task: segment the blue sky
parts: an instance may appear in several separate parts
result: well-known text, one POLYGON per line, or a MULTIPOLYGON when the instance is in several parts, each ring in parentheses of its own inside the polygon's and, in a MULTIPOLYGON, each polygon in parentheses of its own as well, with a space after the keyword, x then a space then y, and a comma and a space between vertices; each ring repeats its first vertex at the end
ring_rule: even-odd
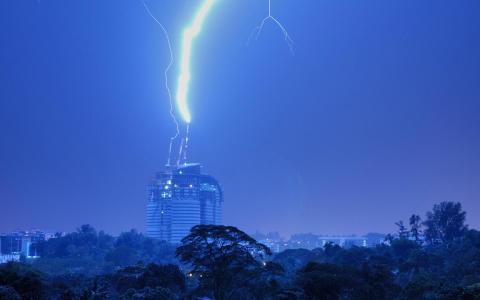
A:
MULTIPOLYGON (((394 221, 408 218, 411 213, 423 213, 439 201, 461 201, 468 213, 468 222, 475 227, 480 226, 480 117, 480 1, 434 1, 272 0, 272 12, 286 27, 295 43, 295 55, 290 53, 281 33, 273 23, 267 23, 259 39, 247 44, 251 31, 267 13, 267 0, 219 0, 212 10, 194 48, 190 100, 192 114, 190 160, 200 163, 223 184, 225 192, 224 222, 248 231, 279 231, 285 235, 297 232, 342 233, 388 232, 394 230, 394 221)), ((71 230, 85 223, 113 233, 132 228, 144 229, 146 185, 155 171, 162 169, 166 160, 169 136, 175 131, 168 114, 168 102, 162 74, 168 62, 167 45, 160 29, 147 14, 139 0, 29 1, 0 1, 0 199, 3 213, 0 219, 0 231, 31 228, 71 230)), ((180 55, 181 32, 198 7, 198 0, 150 1, 151 10, 170 32, 176 58, 180 55)), ((177 63, 169 74, 173 88, 178 74, 177 63)))

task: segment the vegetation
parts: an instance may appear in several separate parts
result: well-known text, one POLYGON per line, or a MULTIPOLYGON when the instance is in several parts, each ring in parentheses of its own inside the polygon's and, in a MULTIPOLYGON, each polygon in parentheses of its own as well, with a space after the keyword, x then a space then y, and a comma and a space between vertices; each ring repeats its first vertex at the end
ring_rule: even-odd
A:
POLYGON ((89 225, 83 225, 75 232, 62 236, 57 233, 57 237, 40 243, 37 247, 42 259, 32 260, 33 266, 42 271, 51 274, 74 273, 80 273, 88 276, 109 273, 119 268, 134 265, 138 262, 162 264, 177 264, 178 260, 175 257, 175 247, 165 242, 147 238, 141 234, 134 230, 121 233, 116 239, 102 231, 98 232, 89 225))
POLYGON ((326 299, 376 300, 389 299, 461 300, 480 299, 480 232, 467 227, 465 223, 466 215, 459 203, 444 202, 434 206, 433 210, 427 213, 424 221, 417 215, 413 215, 405 222, 397 222, 398 232, 387 236, 385 243, 372 248, 355 247, 345 248, 332 244, 313 250, 299 249, 287 250, 272 256, 269 249, 235 227, 206 225, 195 226, 177 249, 165 243, 151 240, 134 231, 123 233, 116 239, 87 225, 83 226, 76 232, 52 239, 41 244, 42 258, 26 263, 11 263, 0 265, 0 299, 184 299, 326 299))
POLYGON ((200 294, 204 293, 209 294, 216 300, 229 299, 243 299, 247 296, 251 299, 263 299, 277 286, 273 283, 275 276, 283 271, 280 265, 273 262, 265 262, 266 255, 271 255, 270 249, 264 245, 259 243, 245 233, 234 227, 229 226, 199 225, 191 228, 191 233, 182 240, 182 245, 176 249, 177 256, 185 263, 191 266, 190 276, 195 276, 198 282, 197 293, 200 294))

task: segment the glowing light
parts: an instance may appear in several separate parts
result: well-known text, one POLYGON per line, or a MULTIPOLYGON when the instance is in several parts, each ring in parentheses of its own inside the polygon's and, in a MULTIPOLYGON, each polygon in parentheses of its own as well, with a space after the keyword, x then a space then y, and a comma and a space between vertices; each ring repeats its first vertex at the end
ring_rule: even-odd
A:
POLYGON ((183 36, 182 51, 180 63, 180 73, 178 81, 177 100, 177 106, 182 117, 186 123, 191 123, 191 115, 189 111, 187 100, 188 92, 188 87, 191 76, 190 75, 190 67, 192 47, 193 41, 195 38, 201 32, 203 24, 210 9, 216 0, 205 0, 195 16, 192 24, 184 31, 183 36))

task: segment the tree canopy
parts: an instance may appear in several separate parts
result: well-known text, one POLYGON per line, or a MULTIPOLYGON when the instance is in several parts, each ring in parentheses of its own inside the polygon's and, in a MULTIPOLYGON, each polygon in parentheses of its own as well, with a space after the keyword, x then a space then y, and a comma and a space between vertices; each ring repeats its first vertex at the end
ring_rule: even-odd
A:
POLYGON ((267 256, 271 255, 271 250, 264 245, 258 242, 247 234, 233 226, 209 225, 197 225, 192 228, 189 235, 182 239, 181 244, 175 252, 182 262, 186 263, 191 266, 190 276, 194 276, 199 280, 201 289, 212 290, 213 297, 217 300, 227 299, 228 290, 233 291, 238 288, 240 282, 245 282, 267 270, 267 267, 272 267, 272 264, 268 264, 264 261, 267 256))
MULTIPOLYGON (((41 244, 44 256, 38 259, 0 265, 0 299, 13 300, 23 299, 56 300, 70 299, 93 300, 119 299, 123 300, 158 299, 164 300, 189 299, 270 300, 277 299, 300 300, 314 299, 349 300, 470 300, 480 299, 480 232, 465 225, 466 214, 459 203, 444 202, 434 206, 426 215, 423 223, 419 215, 410 215, 407 222, 397 222, 398 232, 390 234, 384 243, 371 248, 354 246, 345 248, 330 242, 318 249, 291 249, 273 255, 270 249, 234 226, 200 225, 193 227, 177 249, 167 243, 147 238, 133 230, 113 237, 86 225, 82 226, 75 232, 54 238, 41 244)), ((298 234, 297 239, 308 236, 298 234)))
POLYGON ((462 207, 460 203, 450 202, 441 202, 440 204, 436 204, 431 212, 427 212, 426 219, 424 223, 425 227, 425 238, 429 243, 450 242, 461 237, 465 233, 468 228, 465 224, 466 212, 462 211, 462 207))

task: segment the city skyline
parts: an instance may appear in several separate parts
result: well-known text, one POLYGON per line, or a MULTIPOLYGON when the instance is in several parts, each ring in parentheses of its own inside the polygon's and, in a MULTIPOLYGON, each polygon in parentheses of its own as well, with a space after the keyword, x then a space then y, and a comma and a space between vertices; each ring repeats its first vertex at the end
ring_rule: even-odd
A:
MULTIPOLYGON (((406 220, 413 213, 423 215, 435 202, 460 201, 467 213, 467 223, 474 228, 480 228, 480 117, 480 26, 478 1, 415 1, 380 3, 305 0, 299 3, 286 0, 273 2, 273 11, 286 27, 295 43, 294 56, 275 25, 267 23, 259 39, 246 44, 252 31, 266 13, 266 1, 244 0, 219 3, 210 13, 194 54, 191 109, 195 120, 190 133, 189 162, 201 162, 222 184, 224 192, 223 223, 236 226, 247 232, 279 232, 284 236, 304 232, 320 234, 358 234, 395 231, 394 220, 406 220)), ((154 173, 163 169, 167 159, 169 139, 175 130, 169 115, 169 105, 163 79, 169 55, 161 29, 145 11, 141 1, 88 1, 78 3, 59 1, 20 1, 0 3, 0 66, 0 137, 0 201, 4 212, 0 221, 0 233, 32 228, 69 232, 85 223, 114 234, 134 228, 144 232, 147 185, 154 173)), ((182 29, 195 11, 192 1, 172 1, 147 1, 152 13, 168 30, 174 47, 173 53, 178 57, 182 29)), ((169 77, 173 85, 178 73, 178 65, 174 65, 169 77)))

